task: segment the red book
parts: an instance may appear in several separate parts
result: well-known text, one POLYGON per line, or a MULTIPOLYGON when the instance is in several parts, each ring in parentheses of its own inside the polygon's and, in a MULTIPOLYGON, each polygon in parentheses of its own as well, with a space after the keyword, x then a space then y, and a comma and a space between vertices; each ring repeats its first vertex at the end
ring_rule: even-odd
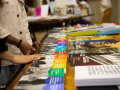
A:
POLYGON ((55 54, 59 55, 62 54, 60 55, 67 54, 67 51, 56 51, 55 54))

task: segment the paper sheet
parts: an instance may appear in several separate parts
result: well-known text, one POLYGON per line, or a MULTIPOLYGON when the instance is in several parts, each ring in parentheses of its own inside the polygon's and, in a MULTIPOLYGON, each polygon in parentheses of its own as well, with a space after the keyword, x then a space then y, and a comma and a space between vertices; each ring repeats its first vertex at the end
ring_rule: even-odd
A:
POLYGON ((48 16, 48 5, 42 5, 41 8, 41 16, 48 16))
POLYGON ((53 14, 54 9, 56 5, 55 1, 51 1, 53 2, 49 2, 50 9, 53 14))

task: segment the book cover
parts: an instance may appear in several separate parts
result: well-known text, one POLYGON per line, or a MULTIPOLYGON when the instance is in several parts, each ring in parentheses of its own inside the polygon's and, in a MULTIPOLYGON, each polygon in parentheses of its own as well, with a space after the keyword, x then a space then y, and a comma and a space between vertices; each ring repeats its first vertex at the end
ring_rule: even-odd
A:
POLYGON ((66 7, 61 7, 60 10, 60 15, 66 15, 66 7))
POLYGON ((73 8, 67 8, 67 14, 73 14, 74 12, 73 13, 73 8))
POLYGON ((68 42, 70 43, 71 42, 75 43, 76 42, 77 44, 77 40, 79 44, 81 42, 82 44, 82 42, 86 43, 91 42, 101 42, 106 41, 107 42, 112 41, 116 42, 115 41, 117 42, 120 41, 120 37, 119 39, 120 35, 97 35, 93 36, 82 36, 78 37, 80 36, 76 37, 68 37, 68 42))
POLYGON ((71 69, 74 69, 76 65, 77 66, 85 66, 88 65, 86 66, 91 65, 102 65, 102 63, 97 61, 94 59, 92 59, 86 56, 75 56, 71 57, 71 69))
POLYGON ((81 15, 80 11, 80 7, 76 7, 78 6, 74 7, 74 14, 80 16, 81 15))
POLYGON ((111 42, 106 43, 102 42, 104 43, 102 44, 96 43, 98 44, 94 43, 88 44, 84 44, 82 45, 78 43, 76 44, 70 44, 68 45, 69 53, 81 53, 79 52, 86 53, 119 53, 120 51, 120 42, 114 42, 116 43, 113 42, 109 43, 111 42))
POLYGON ((120 55, 119 57, 120 54, 111 54, 97 55, 89 55, 85 54, 87 55, 74 54, 70 54, 69 63, 71 63, 71 67, 73 70, 75 66, 84 66, 99 65, 119 65, 120 64, 120 60, 119 62, 120 59, 120 55))

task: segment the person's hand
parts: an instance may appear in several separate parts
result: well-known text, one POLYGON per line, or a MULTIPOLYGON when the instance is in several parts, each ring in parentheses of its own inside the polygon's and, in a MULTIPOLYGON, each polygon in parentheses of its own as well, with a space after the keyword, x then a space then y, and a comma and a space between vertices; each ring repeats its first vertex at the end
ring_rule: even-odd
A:
POLYGON ((5 51, 1 53, 0 54, 0 59, 9 61, 13 63, 14 64, 23 64, 31 62, 35 60, 39 60, 45 56, 44 54, 28 55, 15 55, 9 52, 9 51, 5 51))
POLYGON ((19 48, 24 55, 28 55, 32 52, 30 51, 35 51, 35 48, 31 46, 28 42, 24 41, 22 41, 19 47, 19 48))
POLYGON ((35 47, 39 47, 41 43, 40 44, 40 40, 39 42, 38 40, 34 42, 32 46, 35 47))
POLYGON ((43 54, 37 54, 35 55, 21 55, 23 56, 18 55, 14 55, 14 59, 13 63, 16 64, 23 64, 31 62, 36 60, 40 60, 42 58, 46 56, 43 54))

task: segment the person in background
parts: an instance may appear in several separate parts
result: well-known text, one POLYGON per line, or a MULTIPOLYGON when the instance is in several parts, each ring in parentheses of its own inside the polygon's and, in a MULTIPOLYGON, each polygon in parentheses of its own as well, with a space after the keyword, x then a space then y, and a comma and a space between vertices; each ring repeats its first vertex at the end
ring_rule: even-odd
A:
MULTIPOLYGON (((89 24, 90 22, 90 16, 86 17, 84 17, 78 20, 74 20, 72 25, 83 24, 89 24)), ((88 9, 89 13, 87 14, 91 14, 91 9, 89 5, 86 1, 87 0, 76 0, 77 3, 80 8, 81 5, 85 5, 88 9)))
MULTIPOLYGON (((32 52, 30 51, 35 51, 35 48, 33 47, 39 47, 40 43, 40 41, 35 41, 33 44, 31 37, 30 38, 30 33, 28 27, 28 22, 27 17, 24 6, 24 0, 0 0, 0 38, 4 39, 5 43, 7 43, 8 49, 9 52, 15 55, 19 55, 26 54, 28 55, 32 52), (13 36, 15 37, 12 37, 13 36)), ((2 66, 4 71, 6 72, 8 69, 10 73, 7 73, 8 77, 12 77, 11 76, 16 70, 18 66, 19 65, 13 65, 12 63, 8 62, 6 60, 2 62, 4 63, 3 64, 2 66)))
MULTIPOLYGON (((78 0, 77 1, 77 2, 80 7, 81 4, 86 6, 88 9, 88 14, 90 15, 91 13, 91 8, 89 4, 88 4, 86 0, 79 0, 79 3, 78 0)), ((88 22, 90 22, 90 20, 91 16, 86 17, 84 17, 82 18, 88 22)))
POLYGON ((104 13, 101 23, 110 23, 110 17, 112 14, 112 5, 111 0, 98 0, 99 4, 100 2, 101 7, 101 11, 104 13))

